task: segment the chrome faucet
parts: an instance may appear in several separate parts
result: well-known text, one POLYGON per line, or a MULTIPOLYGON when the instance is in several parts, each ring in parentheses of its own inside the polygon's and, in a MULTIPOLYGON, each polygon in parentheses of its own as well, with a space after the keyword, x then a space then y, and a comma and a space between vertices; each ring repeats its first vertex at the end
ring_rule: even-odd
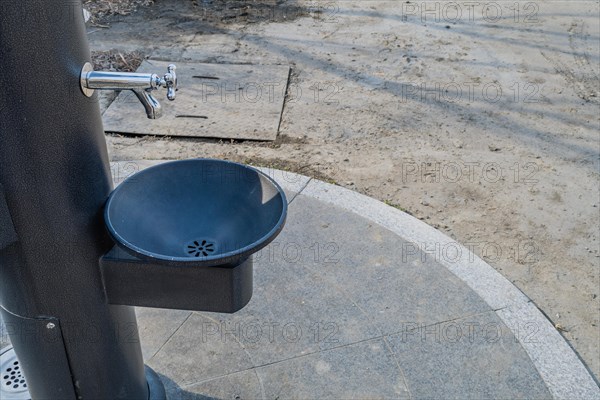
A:
POLYGON ((81 88, 84 94, 89 97, 93 95, 95 89, 106 90, 132 90, 144 107, 149 119, 156 119, 161 117, 162 113, 162 109, 158 100, 152 95, 152 91, 161 87, 167 87, 167 98, 172 101, 175 100, 177 88, 176 66, 172 64, 168 66, 168 71, 162 78, 156 74, 133 73, 98 71, 94 71, 92 66, 88 61, 82 69, 80 80, 81 88))

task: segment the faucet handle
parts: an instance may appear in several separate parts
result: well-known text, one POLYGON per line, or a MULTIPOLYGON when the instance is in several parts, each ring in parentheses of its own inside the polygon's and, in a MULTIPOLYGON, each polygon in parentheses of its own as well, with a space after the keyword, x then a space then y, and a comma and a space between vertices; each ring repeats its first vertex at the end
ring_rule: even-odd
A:
POLYGON ((178 85, 176 71, 176 65, 171 63, 168 67, 168 71, 165 75, 163 79, 165 83, 163 84, 167 89, 167 98, 171 101, 175 100, 176 96, 176 91, 178 90, 177 85, 178 85))

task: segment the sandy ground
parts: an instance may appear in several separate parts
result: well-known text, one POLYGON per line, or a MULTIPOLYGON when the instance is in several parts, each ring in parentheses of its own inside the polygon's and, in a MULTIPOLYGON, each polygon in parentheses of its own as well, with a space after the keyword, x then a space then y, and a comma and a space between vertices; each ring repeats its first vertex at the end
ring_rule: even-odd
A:
MULTIPOLYGON (((600 154, 599 6, 597 1, 469 2, 348 1, 280 3, 275 9, 269 1, 236 2, 161 0, 128 16, 115 16, 102 23, 111 28, 89 26, 89 36, 93 50, 140 51, 157 59, 225 63, 282 64, 293 68, 278 140, 274 143, 217 141, 213 140, 107 136, 112 160, 216 157, 287 169, 328 180, 389 203, 433 225, 477 253, 526 293, 547 315, 585 361, 596 377, 600 376, 599 290, 600 154)), ((452 257, 452 244, 441 243, 434 249, 424 248, 429 257, 452 257)), ((286 82, 257 82, 265 89, 286 90, 286 82)), ((225 96, 224 101, 236 101, 235 96, 225 96)))

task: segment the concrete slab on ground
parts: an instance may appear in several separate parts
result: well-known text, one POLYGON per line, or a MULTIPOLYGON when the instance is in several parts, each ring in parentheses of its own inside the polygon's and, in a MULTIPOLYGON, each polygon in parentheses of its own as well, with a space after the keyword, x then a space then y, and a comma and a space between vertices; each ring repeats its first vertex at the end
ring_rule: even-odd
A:
MULTIPOLYGON (((249 65, 189 63, 177 62, 177 74, 180 88, 177 93, 178 99, 173 102, 166 101, 164 90, 155 91, 154 95, 160 102, 163 109, 163 117, 155 120, 148 120, 141 104, 132 91, 122 91, 103 115, 104 131, 117 133, 249 140, 275 140, 277 135, 282 112, 289 74, 289 67, 277 65, 249 65)), ((170 62, 148 60, 143 62, 137 72, 164 74, 170 62)))

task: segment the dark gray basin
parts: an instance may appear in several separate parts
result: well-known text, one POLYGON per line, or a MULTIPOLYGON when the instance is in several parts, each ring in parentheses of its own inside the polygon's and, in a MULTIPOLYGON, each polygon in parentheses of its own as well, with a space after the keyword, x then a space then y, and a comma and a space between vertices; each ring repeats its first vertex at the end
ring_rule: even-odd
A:
POLYGON ((195 159, 166 163, 144 170, 129 178, 113 191, 105 206, 105 220, 107 228, 119 247, 136 257, 153 263, 183 266, 213 266, 239 263, 271 242, 283 228, 287 212, 287 201, 283 190, 269 177, 256 169, 233 162, 207 159, 195 159))

